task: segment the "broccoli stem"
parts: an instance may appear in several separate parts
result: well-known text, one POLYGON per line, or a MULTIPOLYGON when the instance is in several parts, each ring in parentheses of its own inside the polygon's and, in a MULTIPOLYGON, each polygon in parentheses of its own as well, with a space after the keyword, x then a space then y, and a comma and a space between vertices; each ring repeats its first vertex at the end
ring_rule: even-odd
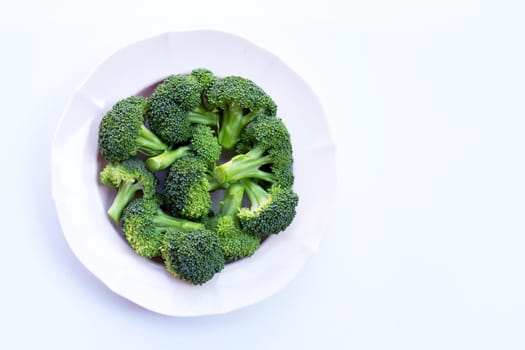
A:
POLYGON ((242 206, 243 197, 244 195, 245 189, 243 185, 239 183, 233 183, 228 189, 221 203, 221 207, 217 215, 221 217, 224 216, 232 216, 236 222, 237 217, 236 215, 238 211, 242 206))
POLYGON ((191 146, 182 146, 172 150, 167 150, 160 154, 150 158, 146 159, 146 167, 152 171, 159 171, 168 168, 176 160, 188 154, 191 150, 191 146))
POLYGON ((242 108, 230 106, 223 111, 222 121, 219 128, 218 140, 221 145, 226 149, 233 149, 239 140, 241 132, 245 127, 248 124, 257 116, 257 112, 251 112, 245 115, 242 108))
POLYGON ((117 223, 120 221, 120 218, 123 211, 128 204, 134 197, 136 192, 142 188, 141 184, 137 182, 135 183, 126 181, 121 184, 119 188, 116 196, 111 206, 107 212, 110 217, 117 223))
POLYGON ((157 136, 143 125, 142 125, 138 135, 137 142, 139 146, 140 151, 146 154, 146 155, 153 156, 163 152, 169 147, 161 141, 157 136))
POLYGON ((272 163, 272 158, 269 156, 263 156, 265 150, 256 146, 253 149, 246 153, 235 156, 229 161, 214 168, 214 177, 218 183, 235 182, 247 178, 253 178, 271 182, 275 182, 275 176, 265 171, 259 170, 260 166, 272 163))
POLYGON ((243 181, 242 184, 249 199, 251 203, 251 211, 253 211, 260 207, 261 205, 269 199, 269 194, 259 185, 252 181, 243 181))
POLYGON ((218 126, 218 114, 214 112, 206 110, 206 109, 200 106, 195 109, 195 110, 188 112, 186 119, 188 121, 191 123, 195 123, 200 124, 211 126, 218 126))
POLYGON ((208 185, 208 191, 211 192, 215 191, 216 190, 221 189, 226 187, 225 185, 227 184, 223 183, 219 183, 215 177, 210 175, 207 175, 208 185))
POLYGON ((153 219, 154 224, 159 228, 168 229, 166 230, 173 229, 179 231, 189 232, 204 229, 205 225, 201 223, 198 223, 187 220, 177 218, 167 215, 163 211, 159 209, 157 213, 153 219))

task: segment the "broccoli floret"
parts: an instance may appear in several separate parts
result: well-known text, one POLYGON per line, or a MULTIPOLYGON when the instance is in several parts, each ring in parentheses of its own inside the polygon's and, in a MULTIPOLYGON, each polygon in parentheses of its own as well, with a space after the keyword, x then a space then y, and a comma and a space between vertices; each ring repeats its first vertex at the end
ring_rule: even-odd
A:
POLYGON ((197 69, 192 70, 191 75, 195 77, 199 83, 203 88, 204 89, 206 89, 214 83, 217 79, 214 74, 210 70, 203 68, 197 68, 197 69))
POLYGON ((218 141, 226 149, 233 149, 239 140, 242 130, 253 120, 260 114, 275 115, 277 109, 276 105, 269 95, 253 82, 245 78, 236 76, 232 76, 219 79, 207 89, 206 94, 207 101, 210 105, 219 109, 222 113, 219 125, 218 141))
POLYGON ((173 275, 196 285, 200 285, 210 280, 213 276, 224 268, 225 260, 220 248, 218 236, 215 232, 204 229, 190 231, 168 231, 164 236, 161 252, 165 263, 166 269, 173 275))
POLYGON ((135 155, 140 152, 150 156, 157 155, 167 149, 167 145, 162 142, 159 138, 144 126, 145 116, 148 109, 148 102, 144 97, 132 96, 117 102, 111 109, 102 119, 99 126, 98 143, 101 154, 110 162, 118 162, 123 161, 135 155))
POLYGON ((165 142, 172 145, 187 141, 191 136, 191 130, 190 126, 193 124, 201 124, 211 126, 218 126, 218 114, 216 111, 207 109, 204 98, 204 90, 216 80, 211 72, 204 69, 198 69, 189 74, 172 75, 165 79, 154 91, 150 98, 150 108, 148 114, 149 125, 154 133, 165 142))
POLYGON ((167 168, 176 160, 190 153, 203 160, 210 168, 214 166, 220 158, 221 148, 218 143, 213 131, 210 127, 203 125, 194 125, 192 128, 192 134, 189 145, 180 146, 174 149, 170 149, 154 157, 149 158, 146 162, 148 168, 153 171, 159 171, 167 168))
POLYGON ((190 221, 169 216, 160 209, 160 200, 156 197, 153 198, 139 198, 132 201, 125 209, 122 216, 122 226, 125 237, 132 247, 139 255, 150 258, 159 256, 164 234, 169 230, 182 231, 187 232, 205 229, 203 224, 190 221))
POLYGON ((219 184, 235 182, 244 179, 249 178, 263 180, 272 183, 276 183, 283 187, 290 187, 293 183, 294 178, 293 173, 293 162, 291 142, 289 134, 281 119, 267 116, 260 116, 244 130, 237 148, 239 152, 246 152, 232 157, 229 161, 214 168, 214 177, 219 184), (269 166, 270 172, 264 170, 264 166, 269 166))
POLYGON ((283 188, 277 185, 273 185, 268 191, 253 181, 243 180, 242 183, 245 189, 247 195, 251 203, 251 208, 243 208, 239 210, 238 216, 242 229, 248 233, 260 237, 279 233, 289 226, 296 214, 296 207, 298 203, 298 196, 289 188, 283 188))
POLYGON ((144 198, 150 198, 155 195, 157 180, 154 174, 147 170, 143 162, 136 158, 131 158, 122 162, 110 163, 104 168, 100 174, 100 181, 103 185, 114 187, 118 189, 117 195, 107 213, 114 221, 118 223, 123 210, 134 197, 138 191, 142 191, 144 198))
POLYGON ((276 117, 277 106, 269 95, 251 80, 237 76, 218 78, 208 69, 195 69, 189 74, 170 75, 157 86, 150 98, 130 97, 117 102, 101 120, 98 139, 100 152, 109 162, 100 174, 100 183, 117 188, 118 192, 107 214, 116 222, 120 220, 124 236, 137 254, 149 258, 163 257, 167 271, 177 277, 196 285, 204 284, 225 267, 225 263, 252 256, 266 236, 280 233, 288 227, 296 215, 298 196, 293 190, 293 156, 290 136, 282 120, 276 117), (153 172, 170 168, 162 187, 161 193, 156 193, 157 179, 153 172), (224 196, 214 212, 211 193, 218 189, 225 189, 224 196), (223 156, 234 154, 229 161, 218 165, 222 149, 229 150, 223 156), (145 161, 135 157, 139 152, 149 158, 145 161), (243 208, 243 200, 250 201, 249 205, 243 208))
POLYGON ((217 188, 211 177, 208 173, 208 167, 202 160, 192 155, 189 155, 178 159, 172 164, 170 171, 164 185, 165 206, 171 214, 190 219, 199 219, 206 215, 210 212, 212 203, 210 194, 209 192, 217 188))
POLYGON ((237 217, 237 214, 242 206, 244 191, 243 185, 239 184, 232 184, 228 189, 223 199, 220 204, 220 209, 216 217, 216 222, 213 226, 219 237, 221 249, 225 258, 228 262, 251 256, 259 248, 260 242, 260 238, 246 233, 240 229, 239 221, 237 217))

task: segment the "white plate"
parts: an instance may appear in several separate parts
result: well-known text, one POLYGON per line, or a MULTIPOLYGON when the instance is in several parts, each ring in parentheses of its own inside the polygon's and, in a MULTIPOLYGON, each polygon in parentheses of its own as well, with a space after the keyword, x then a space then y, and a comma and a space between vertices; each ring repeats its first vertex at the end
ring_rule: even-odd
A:
POLYGON ((52 148, 52 192, 61 225, 67 242, 80 261, 111 290, 143 307, 159 313, 175 316, 193 316, 225 313, 260 301, 274 294, 289 282, 318 247, 333 207, 336 183, 334 150, 323 111, 317 98, 305 82, 274 55, 237 36, 217 31, 192 31, 167 33, 132 44, 120 50, 103 62, 76 91, 65 110, 57 128, 52 148), (170 74, 183 73, 205 66, 219 76, 240 75, 253 80, 272 96, 278 106, 278 113, 289 129, 293 139, 296 181, 294 187, 300 198, 297 216, 292 224, 286 231, 268 238, 252 257, 227 265, 224 270, 203 286, 193 286, 171 277, 161 265, 136 255, 130 248, 118 229, 107 217, 106 211, 114 195, 114 191, 98 184, 98 174, 104 164, 97 151, 97 132, 100 119, 117 100, 144 91, 170 74))

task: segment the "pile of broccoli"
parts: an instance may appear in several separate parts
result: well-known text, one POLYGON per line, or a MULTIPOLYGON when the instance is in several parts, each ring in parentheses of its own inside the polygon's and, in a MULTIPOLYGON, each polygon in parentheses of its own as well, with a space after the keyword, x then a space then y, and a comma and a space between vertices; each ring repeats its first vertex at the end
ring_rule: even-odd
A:
POLYGON ((109 217, 122 227, 123 234, 136 253, 147 258, 161 258, 170 274, 196 285, 206 283, 228 263, 253 255, 265 237, 284 231, 295 217, 299 198, 292 188, 294 180, 292 148, 290 135, 282 120, 276 116, 277 106, 269 95, 252 81, 239 76, 217 77, 208 69, 195 69, 189 74, 171 75, 158 85, 149 98, 134 96, 118 101, 102 119, 99 126, 98 141, 100 153, 109 162, 100 173, 100 183, 116 189, 117 193, 108 211, 109 217), (222 200, 213 201, 211 193, 223 194, 222 200))

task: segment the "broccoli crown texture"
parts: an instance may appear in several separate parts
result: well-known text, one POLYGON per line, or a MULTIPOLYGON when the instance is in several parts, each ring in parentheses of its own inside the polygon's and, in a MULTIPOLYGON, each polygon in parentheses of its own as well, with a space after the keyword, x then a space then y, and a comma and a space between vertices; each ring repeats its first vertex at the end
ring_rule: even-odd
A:
POLYGON ((117 188, 118 192, 111 206, 108 211, 108 215, 116 222, 119 222, 122 212, 127 205, 133 198, 138 191, 142 191, 144 197, 149 198, 153 197, 156 191, 157 179, 154 174, 147 169, 142 161, 136 158, 131 158, 121 162, 110 163, 104 168, 100 174, 100 182, 104 185, 117 188))
POLYGON ((156 156, 150 158, 145 162, 148 168, 153 171, 159 171, 167 168, 176 160, 188 154, 192 154, 199 158, 207 164, 210 169, 216 164, 219 159, 221 151, 221 147, 218 143, 213 131, 210 127, 203 125, 194 125, 191 127, 192 131, 192 135, 189 144, 180 146, 174 149, 170 149, 156 156))
POLYGON ((213 167, 219 160, 221 152, 221 148, 213 131, 210 127, 202 125, 195 125, 193 129, 191 141, 191 149, 195 155, 207 164, 209 168, 213 167))
POLYGON ((246 233, 239 228, 238 224, 236 224, 233 216, 224 216, 217 219, 217 225, 215 229, 218 235, 220 242, 220 246, 226 260, 226 261, 230 262, 253 255, 260 245, 260 238, 246 233))
POLYGON ((190 219, 198 219, 209 213, 212 203, 209 191, 210 185, 208 181, 207 168, 206 164, 201 160, 193 156, 186 156, 176 160, 172 165, 169 173, 164 185, 165 204, 168 211, 174 215, 181 216, 190 219))
POLYGON ((237 153, 249 153, 253 154, 265 150, 266 154, 270 159, 270 169, 274 177, 273 183, 276 183, 283 187, 288 187, 292 186, 294 181, 293 168, 293 153, 290 135, 282 119, 265 116, 259 116, 255 121, 246 128, 241 135, 241 139, 237 146, 237 153))
POLYGON ((214 74, 210 70, 203 68, 197 68, 197 69, 192 70, 191 75, 195 77, 203 89, 204 90, 206 89, 214 83, 217 79, 214 74))
POLYGON ((289 226, 296 214, 296 207, 298 203, 298 196, 289 188, 283 188, 275 184, 267 191, 255 182, 243 180, 242 182, 245 188, 246 193, 251 203, 251 208, 243 208, 239 210, 238 216, 242 229, 250 234, 260 237, 279 233, 289 226))
POLYGON ((293 160, 291 143, 289 134, 281 119, 267 116, 260 116, 251 124, 245 128, 241 136, 241 140, 237 146, 237 150, 241 153, 233 157, 227 162, 215 167, 214 172, 214 177, 218 183, 233 182, 249 178, 262 180, 273 183, 276 183, 284 187, 288 187, 292 185, 294 180, 293 171, 293 160), (264 167, 270 167, 270 172, 266 171, 264 167))
POLYGON ((166 231, 170 230, 185 231, 199 230, 204 228, 203 224, 172 217, 164 213, 160 208, 160 199, 157 197, 148 199, 144 198, 139 198, 132 201, 125 209, 122 216, 122 226, 124 234, 133 249, 140 255, 150 258, 159 256, 163 237, 166 231))
POLYGON ((99 126, 98 141, 100 153, 109 161, 116 162, 125 160, 141 152, 147 155, 155 155, 164 151, 167 147, 160 139, 144 126, 145 116, 148 109, 148 102, 144 97, 132 96, 117 102, 111 109, 102 119, 99 126))
POLYGON ((238 153, 245 153, 254 148, 260 148, 266 150, 283 148, 287 149, 291 148, 291 139, 288 131, 281 118, 262 115, 256 118, 255 121, 245 128, 242 133, 236 149, 238 153))
POLYGON ((259 115, 264 114, 274 116, 277 108, 276 105, 269 95, 252 81, 238 76, 230 76, 220 79, 210 85, 206 92, 206 97, 207 103, 221 111, 222 115, 219 124, 219 132, 218 139, 220 144, 227 149, 233 149, 238 141, 241 133, 245 126, 247 125, 259 115))
POLYGON ((161 250, 167 270, 174 275, 195 285, 200 285, 210 280, 215 274, 223 269, 225 263, 224 256, 220 248, 219 239, 216 233, 212 231, 203 229, 192 231, 168 231, 164 236, 161 250))
POLYGON ((260 238, 248 234, 240 229, 239 222, 237 218, 237 214, 242 206, 244 191, 243 185, 239 184, 232 184, 227 190, 223 199, 220 203, 220 208, 213 222, 212 226, 219 236, 220 244, 222 250, 226 261, 232 261, 251 256, 258 249, 260 242, 260 238))
POLYGON ((205 89, 216 80, 211 72, 204 69, 198 69, 189 74, 171 75, 158 85, 150 98, 150 106, 148 114, 148 120, 152 131, 160 137, 164 142, 174 145, 188 140, 191 136, 191 126, 193 123, 214 126, 218 125, 218 114, 212 110, 208 110, 204 104, 203 97, 205 89))

